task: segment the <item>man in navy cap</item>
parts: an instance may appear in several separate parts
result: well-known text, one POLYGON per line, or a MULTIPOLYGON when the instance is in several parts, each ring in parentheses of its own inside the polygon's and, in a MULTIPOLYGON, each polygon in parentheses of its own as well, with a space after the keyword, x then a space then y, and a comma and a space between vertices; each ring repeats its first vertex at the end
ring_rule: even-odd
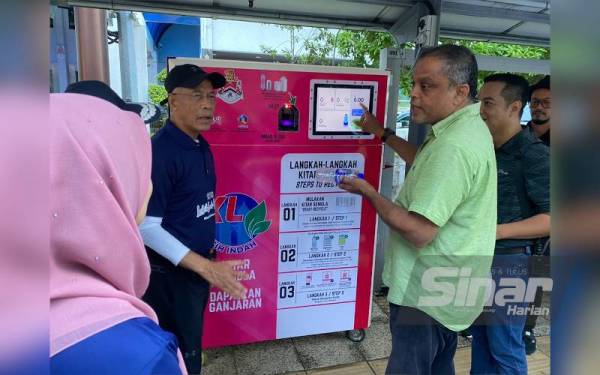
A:
POLYGON ((169 117, 165 125, 152 138, 153 161, 152 168, 152 180, 154 188, 149 204, 146 218, 140 228, 147 249, 152 271, 149 287, 143 299, 153 307, 159 318, 160 325, 177 336, 189 374, 198 374, 201 370, 201 344, 204 311, 209 293, 209 284, 214 285, 235 298, 244 298, 247 289, 237 280, 240 273, 234 269, 241 261, 214 261, 215 253, 213 248, 215 231, 215 189, 216 179, 212 153, 201 132, 209 130, 212 124, 215 105, 215 89, 225 86, 225 79, 220 73, 207 73, 195 65, 187 64, 174 67, 168 74, 164 84, 168 93, 169 117))

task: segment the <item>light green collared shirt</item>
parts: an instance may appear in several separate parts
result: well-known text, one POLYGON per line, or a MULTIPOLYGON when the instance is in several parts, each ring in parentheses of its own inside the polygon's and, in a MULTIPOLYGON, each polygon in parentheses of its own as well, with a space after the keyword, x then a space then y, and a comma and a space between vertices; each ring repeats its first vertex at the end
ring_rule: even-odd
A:
POLYGON ((388 300, 394 304, 418 308, 452 331, 467 329, 481 312, 485 301, 485 288, 477 288, 482 280, 488 280, 495 245, 497 212, 497 177, 495 155, 491 134, 479 114, 479 104, 472 104, 461 109, 434 125, 417 154, 414 162, 396 199, 396 203, 410 211, 423 216, 439 227, 437 235, 427 246, 417 249, 396 232, 392 232, 389 245, 386 251, 383 281, 389 288, 388 300))

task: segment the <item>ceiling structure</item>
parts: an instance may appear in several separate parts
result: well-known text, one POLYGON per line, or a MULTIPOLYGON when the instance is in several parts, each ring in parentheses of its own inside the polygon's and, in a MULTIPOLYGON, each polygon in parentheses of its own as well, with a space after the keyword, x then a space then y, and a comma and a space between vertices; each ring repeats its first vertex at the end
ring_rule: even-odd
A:
POLYGON ((548 47, 550 43, 550 2, 546 0, 398 0, 206 0, 139 1, 131 0, 52 0, 51 4, 66 6, 82 6, 116 10, 126 10, 219 18, 271 23, 295 24, 311 26, 365 30, 390 31, 394 36, 394 30, 401 26, 418 7, 422 13, 440 15, 440 37, 535 45, 548 47))

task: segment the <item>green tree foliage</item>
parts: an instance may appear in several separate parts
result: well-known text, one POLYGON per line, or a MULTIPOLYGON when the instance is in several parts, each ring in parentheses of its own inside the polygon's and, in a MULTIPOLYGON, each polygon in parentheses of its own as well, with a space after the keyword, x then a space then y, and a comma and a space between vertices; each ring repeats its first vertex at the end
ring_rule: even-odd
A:
POLYGON ((395 41, 389 33, 367 31, 333 30, 321 28, 306 29, 300 26, 289 26, 285 25, 278 28, 288 31, 290 36, 289 40, 283 46, 260 46, 262 52, 274 57, 279 54, 285 57, 289 62, 294 63, 324 65, 337 65, 357 67, 379 67, 379 49, 395 46, 395 41))
POLYGON ((381 49, 393 47, 396 45, 394 38, 388 33, 368 31, 360 31, 342 30, 338 39, 340 55, 344 58, 349 59, 348 63, 343 64, 349 66, 368 67, 379 67, 379 55, 381 49))
MULTIPOLYGON (((267 46, 261 45, 261 51, 274 57, 279 53, 292 63, 327 65, 337 65, 353 67, 379 67, 379 54, 381 49, 396 46, 395 40, 389 33, 368 31, 336 30, 317 28, 308 33, 300 26, 280 26, 281 29, 286 30, 290 33, 290 38, 285 46, 267 46)), ((536 59, 550 59, 550 52, 548 48, 510 44, 475 41, 450 39, 441 38, 439 44, 454 44, 468 47, 476 54, 490 56, 536 59)), ((410 66, 403 70, 400 80, 400 88, 403 95, 409 95, 411 85, 410 66)), ((540 75, 530 74, 520 74, 532 83, 540 79, 540 75)), ((481 86, 485 77, 496 72, 480 71, 478 79, 481 86)), ((414 48, 414 43, 407 43, 400 47, 407 48, 414 48)))
POLYGON ((157 74, 156 78, 158 83, 164 85, 165 79, 166 81, 167 73, 167 68, 163 69, 157 74))
POLYGON ((441 38, 440 42, 443 44, 452 44, 465 46, 470 49, 476 54, 490 56, 496 56, 531 59, 550 59, 550 51, 548 48, 510 44, 463 40, 445 39, 441 38))
MULTIPOLYGON (((452 44, 464 46, 472 50, 474 54, 479 55, 505 57, 529 59, 550 59, 550 49, 541 47, 499 43, 464 40, 446 39, 441 38, 440 43, 445 44, 452 44)), ((536 82, 543 77, 537 74, 515 73, 528 80, 531 85, 536 82)), ((498 72, 480 71, 478 77, 478 85, 480 88, 485 77, 498 72)))
POLYGON ((301 32, 304 28, 302 26, 288 25, 278 25, 279 28, 288 32, 290 36, 289 40, 285 44, 285 46, 281 45, 273 47, 271 46, 260 45, 261 51, 275 58, 276 55, 281 54, 291 63, 307 63, 302 59, 309 56, 313 59, 312 54, 303 52, 304 45, 306 44, 308 39, 313 36, 303 37, 301 36, 301 32))
POLYGON ((167 75, 167 71, 168 70, 164 69, 156 75, 156 79, 159 84, 158 85, 154 84, 150 84, 148 89, 148 93, 150 101, 155 104, 159 105, 163 100, 167 98, 167 93, 163 85, 167 75))

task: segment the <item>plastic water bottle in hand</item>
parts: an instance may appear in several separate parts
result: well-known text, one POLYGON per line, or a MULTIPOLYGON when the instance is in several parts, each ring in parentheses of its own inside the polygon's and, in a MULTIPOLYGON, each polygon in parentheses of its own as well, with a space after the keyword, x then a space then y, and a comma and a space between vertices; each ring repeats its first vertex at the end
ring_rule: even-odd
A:
POLYGON ((316 171, 316 180, 321 183, 325 184, 326 183, 339 185, 344 177, 357 178, 364 179, 364 174, 353 169, 345 168, 340 168, 336 169, 320 169, 316 171))

